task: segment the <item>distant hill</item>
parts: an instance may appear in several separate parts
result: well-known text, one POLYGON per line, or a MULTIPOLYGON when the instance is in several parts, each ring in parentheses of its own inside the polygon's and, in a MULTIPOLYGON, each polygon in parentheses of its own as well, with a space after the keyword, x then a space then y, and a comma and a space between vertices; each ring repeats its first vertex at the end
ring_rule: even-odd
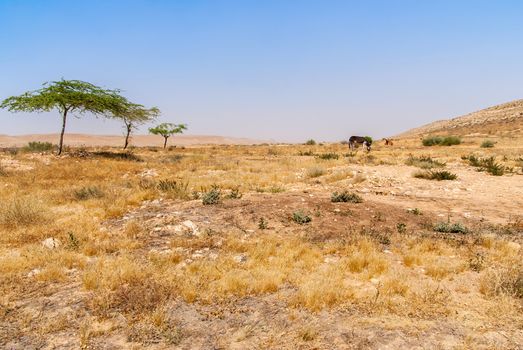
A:
MULTIPOLYGON (((246 145, 263 143, 265 141, 256 140, 245 138, 199 135, 175 135, 169 139, 168 145, 175 145, 186 146, 212 144, 225 144, 246 145)), ((102 135, 80 134, 69 134, 65 133, 64 142, 66 146, 112 146, 119 147, 123 146, 124 137, 120 135, 102 135)), ((32 141, 49 142, 57 144, 59 140, 59 134, 34 134, 30 135, 22 135, 16 136, 0 135, 0 147, 16 147, 23 146, 32 141)), ((156 146, 161 147, 163 144, 163 137, 152 135, 133 135, 131 142, 131 146, 136 146, 140 147, 147 146, 156 146)))
POLYGON ((410 130, 399 135, 400 138, 405 138, 425 135, 430 134, 449 135, 450 134, 464 136, 494 135, 499 136, 523 136, 523 99, 494 106, 462 116, 447 120, 441 120, 416 128, 410 130))

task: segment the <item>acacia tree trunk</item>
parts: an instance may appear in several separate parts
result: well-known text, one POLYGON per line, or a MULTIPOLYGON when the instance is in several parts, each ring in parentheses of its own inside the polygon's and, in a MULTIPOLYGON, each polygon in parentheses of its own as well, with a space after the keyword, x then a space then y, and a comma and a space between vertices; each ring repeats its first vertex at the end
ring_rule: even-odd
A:
POLYGON ((163 147, 165 150, 167 142, 169 136, 164 136, 164 143, 163 147))
POLYGON ((128 147, 130 134, 132 130, 132 125, 131 123, 127 123, 126 126, 126 132, 125 143, 123 148, 124 150, 128 147))
POLYGON ((65 131, 67 114, 68 113, 68 109, 66 108, 64 108, 63 115, 63 119, 61 132, 60 137, 59 146, 58 155, 61 155, 63 147, 63 139, 65 131))

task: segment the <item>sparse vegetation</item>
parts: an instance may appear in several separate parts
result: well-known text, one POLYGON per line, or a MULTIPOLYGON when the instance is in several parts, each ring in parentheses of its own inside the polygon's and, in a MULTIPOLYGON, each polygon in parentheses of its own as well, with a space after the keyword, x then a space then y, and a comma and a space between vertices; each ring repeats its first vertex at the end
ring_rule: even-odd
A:
POLYGON ((413 176, 416 178, 431 180, 443 181, 444 180, 453 180, 457 179, 457 175, 448 171, 444 170, 430 170, 428 171, 421 171, 415 172, 413 176))
POLYGON ((102 198, 104 195, 104 193, 99 187, 95 186, 86 186, 81 188, 74 191, 74 195, 75 199, 80 200, 85 200, 97 198, 102 198))
POLYGON ((316 141, 312 139, 307 140, 304 144, 306 145, 310 145, 308 146, 312 145, 316 145, 316 141))
POLYGON ((469 232, 469 230, 464 226, 460 223, 459 223, 442 222, 435 225, 433 229, 437 232, 446 233, 459 233, 464 234, 469 232))
POLYGON ((496 161, 494 157, 480 158, 472 154, 468 156, 463 156, 462 159, 467 160, 470 165, 477 168, 478 171, 482 171, 487 172, 495 176, 500 176, 504 175, 507 170, 508 169, 496 161))
POLYGON ((212 186, 212 187, 209 191, 205 192, 202 196, 202 202, 204 205, 208 205, 219 204, 221 201, 221 190, 216 186, 212 186))
POLYGON ((52 143, 48 142, 44 142, 32 141, 34 142, 29 142, 24 148, 23 146, 23 151, 28 152, 45 152, 52 151, 55 147, 52 143))
POLYGON ((485 140, 481 143, 480 147, 483 148, 493 148, 495 144, 495 142, 491 140, 485 140))
POLYGON ((358 195, 354 193, 351 193, 345 190, 346 191, 340 192, 336 192, 332 193, 331 198, 331 202, 344 202, 355 203, 359 203, 363 202, 363 199, 358 195))
POLYGON ((317 156, 319 159, 326 160, 335 160, 339 159, 339 155, 335 153, 323 153, 325 154, 320 154, 317 156))
POLYGON ((311 222, 312 220, 310 216, 306 214, 302 211, 297 211, 293 213, 292 217, 293 221, 299 224, 305 224, 311 222))
POLYGON ((405 163, 406 165, 415 166, 424 169, 440 168, 445 166, 446 164, 437 160, 436 160, 431 157, 426 155, 418 156, 420 157, 413 156, 411 153, 405 163))
POLYGON ((461 138, 460 138, 456 136, 446 136, 444 137, 440 136, 431 136, 427 137, 422 140, 422 144, 425 146, 436 146, 434 145, 447 146, 458 145, 462 143, 461 138))
POLYGON ((319 167, 313 167, 308 169, 306 175, 310 178, 316 178, 321 176, 325 174, 325 170, 323 168, 319 167))

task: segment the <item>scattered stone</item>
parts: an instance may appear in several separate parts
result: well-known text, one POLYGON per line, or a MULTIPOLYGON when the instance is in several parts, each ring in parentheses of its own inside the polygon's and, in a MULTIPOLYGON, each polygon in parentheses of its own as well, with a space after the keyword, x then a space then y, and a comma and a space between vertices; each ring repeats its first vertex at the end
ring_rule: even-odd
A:
POLYGON ((339 257, 335 256, 326 256, 324 259, 324 263, 329 263, 327 264, 334 263, 335 263, 339 261, 339 257))
POLYGON ((60 247, 61 243, 58 239, 51 237, 52 238, 48 238, 42 241, 42 244, 45 248, 50 249, 54 249, 60 247))

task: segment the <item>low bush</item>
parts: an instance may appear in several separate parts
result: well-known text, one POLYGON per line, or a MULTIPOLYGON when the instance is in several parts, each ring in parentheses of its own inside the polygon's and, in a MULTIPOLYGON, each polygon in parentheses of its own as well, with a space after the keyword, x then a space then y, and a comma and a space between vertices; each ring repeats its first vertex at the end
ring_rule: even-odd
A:
POLYGON ((301 151, 297 154, 300 156, 313 156, 315 155, 313 151, 309 150, 307 151, 301 151))
POLYGON ((418 178, 432 180, 442 181, 443 180, 453 180, 457 179, 457 175, 448 171, 444 170, 439 170, 437 171, 431 170, 429 171, 421 171, 414 173, 413 177, 418 178))
POLYGON ((448 136, 444 137, 438 136, 431 136, 427 137, 422 140, 422 144, 425 146, 432 146, 436 145, 445 146, 449 146, 461 144, 461 138, 460 138, 456 136, 448 136))
POLYGON ((306 214, 302 211, 297 211, 293 213, 292 220, 297 223, 300 224, 305 224, 311 222, 312 220, 310 216, 306 214))
POLYGON ((24 148, 23 146, 23 151, 28 152, 45 152, 52 151, 55 147, 52 143, 48 142, 44 142, 34 141, 33 142, 29 142, 24 148))
POLYGON ((210 190, 202 194, 202 202, 204 205, 208 205, 219 204, 221 201, 221 191, 217 186, 213 186, 210 190))
POLYGON ((331 202, 342 202, 359 203, 363 202, 363 199, 358 195, 354 193, 351 193, 347 191, 344 191, 339 193, 337 192, 332 193, 331 200, 331 202))
POLYGON ((508 169, 499 163, 495 161, 494 157, 483 158, 479 158, 473 154, 468 156, 463 156, 462 159, 468 161, 469 165, 478 168, 478 171, 484 171, 489 173, 495 176, 502 176, 508 169))
POLYGON ((485 140, 481 143, 480 147, 483 148, 493 148, 495 144, 493 141, 489 140, 485 140))
POLYGON ((335 159, 335 160, 339 159, 339 155, 335 153, 325 153, 317 156, 319 159, 326 160, 331 160, 335 159))
POLYGON ((188 182, 172 180, 168 179, 164 179, 159 181, 156 187, 159 191, 167 193, 171 197, 179 199, 188 199, 190 196, 188 186, 188 182))
POLYGON ((93 155, 95 156, 109 159, 122 160, 141 162, 143 162, 143 159, 136 155, 130 152, 116 152, 101 151, 97 152, 94 152, 93 155))
POLYGON ((325 174, 325 170, 323 168, 317 167, 312 167, 314 168, 309 168, 306 173, 307 177, 312 178, 316 178, 321 176, 325 174))
POLYGON ((444 167, 446 164, 442 162, 433 159, 432 157, 428 156, 424 156, 416 157, 412 155, 410 155, 408 159, 405 162, 406 165, 415 166, 423 169, 427 169, 444 167))
POLYGON ((100 198, 104 196, 103 192, 99 187, 95 186, 86 186, 74 191, 74 195, 75 199, 80 200, 86 200, 96 198, 100 198))
POLYGON ((468 232, 468 229, 463 225, 459 223, 455 223, 451 224, 450 222, 445 223, 444 221, 443 223, 439 223, 434 226, 433 229, 435 232, 448 233, 460 233, 464 234, 468 232))
POLYGON ((303 144, 308 145, 316 145, 316 141, 314 139, 310 139, 308 140, 303 144))

